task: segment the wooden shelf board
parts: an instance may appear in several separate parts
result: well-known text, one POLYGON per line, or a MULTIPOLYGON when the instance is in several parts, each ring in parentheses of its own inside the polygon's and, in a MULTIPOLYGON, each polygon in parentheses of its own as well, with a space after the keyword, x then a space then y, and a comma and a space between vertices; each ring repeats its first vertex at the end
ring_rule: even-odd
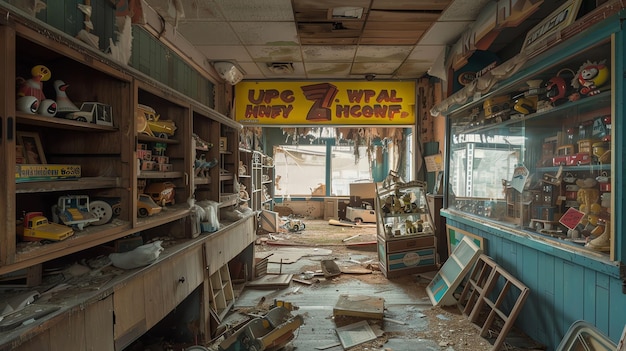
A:
POLYGON ((113 132, 119 130, 113 126, 100 125, 92 123, 78 121, 56 117, 51 117, 39 115, 32 115, 16 111, 17 124, 21 124, 68 130, 99 132, 113 132))
POLYGON ((119 187, 121 183, 121 178, 115 177, 83 177, 78 179, 68 180, 41 181, 35 182, 24 182, 16 184, 16 193, 33 193, 46 192, 63 191, 88 189, 111 188, 119 187))

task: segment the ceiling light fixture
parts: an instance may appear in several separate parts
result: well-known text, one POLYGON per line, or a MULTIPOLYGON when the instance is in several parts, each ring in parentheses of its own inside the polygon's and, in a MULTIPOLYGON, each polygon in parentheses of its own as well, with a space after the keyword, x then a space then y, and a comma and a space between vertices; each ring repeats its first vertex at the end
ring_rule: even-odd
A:
POLYGON ((236 85, 238 83, 242 80, 244 76, 242 72, 233 63, 225 61, 220 61, 212 63, 218 74, 227 82, 232 85, 236 85))

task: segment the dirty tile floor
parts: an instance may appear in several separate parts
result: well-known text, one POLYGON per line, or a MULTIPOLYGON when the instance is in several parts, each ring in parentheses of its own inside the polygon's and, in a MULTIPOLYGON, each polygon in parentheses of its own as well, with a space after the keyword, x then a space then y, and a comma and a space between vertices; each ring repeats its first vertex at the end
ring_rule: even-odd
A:
MULTIPOLYGON (((370 274, 343 274, 328 280, 321 276, 316 278, 320 281, 308 286, 292 281, 288 287, 263 289, 246 287, 237 298, 231 314, 226 318, 225 323, 234 324, 251 313, 270 306, 274 300, 289 302, 298 308, 291 313, 303 315, 304 323, 297 331, 295 338, 284 350, 319 350, 336 351, 343 350, 335 328, 364 319, 355 317, 333 317, 333 308, 341 294, 373 296, 385 298, 384 320, 369 320, 369 324, 379 335, 375 340, 360 344, 349 349, 354 351, 371 350, 399 351, 432 350, 459 351, 481 351, 492 350, 489 341, 479 336, 476 328, 459 312, 457 307, 434 308, 424 290, 435 272, 420 274, 389 280, 379 271, 375 270, 370 274)), ((355 266, 368 267, 368 263, 377 263, 376 252, 346 249, 340 239, 356 235, 356 230, 333 230, 333 234, 316 234, 315 225, 323 226, 329 224, 316 222, 307 223, 307 230, 299 234, 287 233, 272 235, 271 239, 282 241, 280 246, 264 245, 257 246, 257 257, 266 257, 291 245, 297 245, 310 253, 290 264, 268 263, 268 274, 293 274, 293 278, 304 278, 303 272, 320 271, 322 259, 334 259, 339 266, 355 266), (317 254, 322 246, 325 250, 321 255, 317 254)), ((358 239, 364 241, 375 240, 375 229, 361 231, 358 239)))

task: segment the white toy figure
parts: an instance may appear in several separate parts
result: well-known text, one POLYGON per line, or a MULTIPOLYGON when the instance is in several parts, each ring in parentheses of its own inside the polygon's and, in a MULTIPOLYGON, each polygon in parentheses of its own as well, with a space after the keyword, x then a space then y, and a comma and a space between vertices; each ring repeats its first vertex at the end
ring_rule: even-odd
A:
POLYGON ((68 97, 65 90, 70 86, 61 80, 55 80, 53 84, 55 89, 56 95, 57 113, 62 114, 79 111, 80 110, 68 97))

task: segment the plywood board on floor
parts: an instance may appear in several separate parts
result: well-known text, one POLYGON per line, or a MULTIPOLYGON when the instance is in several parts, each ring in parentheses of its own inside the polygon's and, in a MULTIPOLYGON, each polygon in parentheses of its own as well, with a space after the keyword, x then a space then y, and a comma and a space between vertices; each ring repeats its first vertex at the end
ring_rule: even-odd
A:
POLYGON ((370 319, 382 319, 384 311, 384 299, 379 297, 375 297, 364 295, 341 294, 333 310, 333 316, 347 316, 360 317, 370 319))
MULTIPOLYGON (((272 251, 272 255, 267 258, 270 263, 278 263, 289 264, 297 262, 301 258, 307 256, 326 256, 332 254, 332 250, 327 249, 309 248, 287 247, 278 249, 272 251)), ((258 252, 254 255, 257 257, 266 257, 268 253, 262 252, 258 252)))
POLYGON ((247 287, 258 288, 283 288, 288 287, 292 279, 293 274, 268 274, 247 283, 247 287))

